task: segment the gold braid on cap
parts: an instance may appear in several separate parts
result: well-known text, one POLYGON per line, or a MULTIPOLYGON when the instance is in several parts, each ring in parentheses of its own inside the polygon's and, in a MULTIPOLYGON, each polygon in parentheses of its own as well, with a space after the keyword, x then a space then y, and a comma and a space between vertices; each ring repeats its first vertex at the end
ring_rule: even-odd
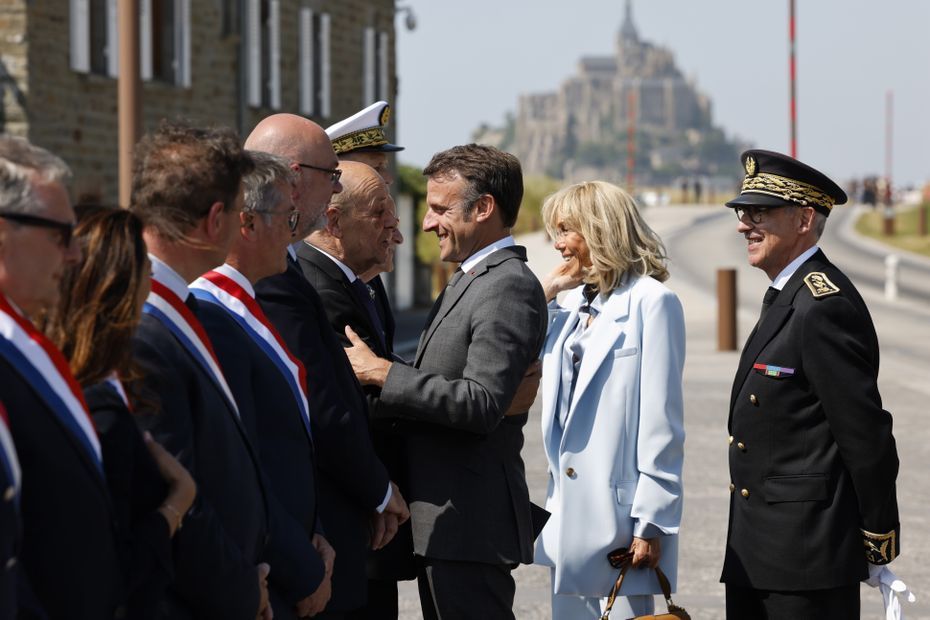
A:
POLYGON ((386 137, 382 128, 376 127, 361 130, 347 134, 332 141, 333 147, 336 155, 346 153, 361 148, 380 146, 388 143, 386 137))
POLYGON ((835 203, 834 198, 812 185, 770 173, 760 172, 753 176, 748 176, 744 178, 741 189, 741 193, 755 193, 769 195, 804 206, 820 206, 830 211, 835 203))

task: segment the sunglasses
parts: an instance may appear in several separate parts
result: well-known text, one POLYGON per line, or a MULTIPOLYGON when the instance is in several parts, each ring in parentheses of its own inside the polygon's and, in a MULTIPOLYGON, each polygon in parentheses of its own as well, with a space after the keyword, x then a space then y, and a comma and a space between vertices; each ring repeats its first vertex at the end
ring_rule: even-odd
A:
POLYGON ((64 248, 70 247, 74 229, 74 224, 67 222, 63 222, 38 216, 20 213, 13 213, 4 211, 0 211, 0 216, 4 219, 24 225, 52 229, 58 233, 60 245, 64 248))
POLYGON ((339 169, 331 169, 297 162, 297 165, 301 167, 319 171, 329 174, 331 183, 334 185, 338 183, 341 177, 342 171, 339 169))
POLYGON ((613 568, 619 569, 625 564, 631 561, 633 557, 633 553, 626 548, 618 548, 608 552, 608 561, 613 568))

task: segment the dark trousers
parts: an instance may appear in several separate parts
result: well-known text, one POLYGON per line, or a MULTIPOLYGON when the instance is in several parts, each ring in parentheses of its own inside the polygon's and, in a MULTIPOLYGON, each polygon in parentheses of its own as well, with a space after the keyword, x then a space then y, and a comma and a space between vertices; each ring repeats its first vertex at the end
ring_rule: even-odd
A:
POLYGON ((859 583, 830 589, 802 591, 770 591, 726 585, 726 615, 728 620, 847 620, 860 618, 859 583))
POLYGON ((424 620, 472 620, 478 618, 485 620, 514 620, 514 615, 512 610, 515 592, 515 583, 511 574, 513 566, 466 562, 445 561, 418 556, 418 587, 424 620))
POLYGON ((398 589, 396 581, 388 580, 368 579, 368 597, 366 605, 362 608, 346 613, 345 620, 397 620, 399 615, 398 604, 398 589))

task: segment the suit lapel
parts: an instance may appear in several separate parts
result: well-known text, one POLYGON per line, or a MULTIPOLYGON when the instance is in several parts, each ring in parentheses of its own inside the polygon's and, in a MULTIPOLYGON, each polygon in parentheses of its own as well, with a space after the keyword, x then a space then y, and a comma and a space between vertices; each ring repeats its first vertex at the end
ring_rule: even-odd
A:
MULTIPOLYGON (((750 372, 755 361, 762 350, 774 337, 779 331, 793 312, 793 300, 803 282, 803 277, 807 274, 810 260, 799 267, 779 294, 771 308, 767 312, 764 318, 755 328, 748 339, 741 355, 731 392, 730 410, 731 414, 737 396, 750 372)), ((817 257, 816 253, 811 260, 817 257)))
POLYGON ((559 404, 558 400, 561 381, 563 358, 563 351, 566 339, 572 332, 578 316, 578 309, 581 303, 580 289, 575 289, 565 303, 565 308, 560 310, 550 325, 550 330, 557 329, 559 330, 551 347, 547 347, 544 359, 544 368, 542 386, 542 402, 549 404, 541 412, 542 424, 544 431, 544 442, 547 447, 547 454, 556 454, 561 441, 562 431, 559 425, 555 423, 559 404))
POLYGON ((446 288, 434 304, 435 313, 431 321, 428 321, 426 330, 420 340, 414 366, 418 366, 428 344, 439 325, 460 300, 472 282, 506 260, 515 259, 526 261, 525 249, 520 246, 510 246, 494 252, 472 269, 462 275, 454 287, 446 288))
POLYGON ((626 320, 629 314, 632 283, 636 280, 632 280, 620 290, 615 290, 606 301, 599 316, 595 319, 589 328, 593 330, 588 347, 581 362, 574 392, 565 426, 569 425, 577 404, 584 393, 590 385, 597 371, 607 357, 615 350, 626 325, 626 320))

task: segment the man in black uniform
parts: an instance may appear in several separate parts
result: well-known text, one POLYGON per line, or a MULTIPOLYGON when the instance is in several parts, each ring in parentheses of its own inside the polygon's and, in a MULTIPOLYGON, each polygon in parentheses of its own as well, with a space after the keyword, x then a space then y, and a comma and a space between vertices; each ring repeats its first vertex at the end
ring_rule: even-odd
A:
POLYGON ((727 203, 739 218, 738 231, 747 239, 749 264, 763 270, 773 282, 765 296, 761 317, 743 349, 732 390, 729 420, 731 492, 728 539, 722 577, 725 587, 728 618, 859 618, 859 582, 869 577, 869 565, 886 565, 898 555, 900 530, 895 491, 898 462, 890 414, 883 410, 877 384, 880 349, 870 315, 856 288, 816 245, 832 207, 846 202, 846 194, 825 175, 788 156, 755 149, 741 155, 746 174, 739 197, 727 203))

